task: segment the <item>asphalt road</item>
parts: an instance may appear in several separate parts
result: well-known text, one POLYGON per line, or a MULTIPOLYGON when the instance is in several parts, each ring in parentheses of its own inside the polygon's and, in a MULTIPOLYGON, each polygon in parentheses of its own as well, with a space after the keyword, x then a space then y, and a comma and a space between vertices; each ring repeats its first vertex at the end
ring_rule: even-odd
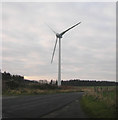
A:
MULTIPOLYGON (((74 115, 79 118, 79 116, 84 118, 85 117, 81 109, 79 103, 77 107, 76 103, 74 101, 79 101, 83 94, 82 92, 78 92, 74 93, 61 93, 57 94, 43 95, 25 96, 11 97, 4 97, 2 100, 2 112, 3 118, 38 118, 45 117, 47 114, 47 117, 50 117, 50 114, 55 112, 57 113, 55 113, 57 117, 59 112, 60 115, 59 116, 64 117, 64 115, 65 113, 67 117, 67 111, 64 113, 63 111, 66 109, 63 109, 69 105, 70 105, 69 109, 70 113, 69 112, 70 117, 73 116, 73 113, 77 113, 77 115, 78 116, 74 115), (72 104, 73 102, 75 103, 73 104, 72 104), (78 114, 81 113, 80 115, 78 114), (56 112, 57 110, 58 112, 56 112), (79 109, 76 109, 77 108, 79 109), (62 113, 62 116, 61 115, 62 113)), ((55 117, 54 115, 53 117, 55 117)))

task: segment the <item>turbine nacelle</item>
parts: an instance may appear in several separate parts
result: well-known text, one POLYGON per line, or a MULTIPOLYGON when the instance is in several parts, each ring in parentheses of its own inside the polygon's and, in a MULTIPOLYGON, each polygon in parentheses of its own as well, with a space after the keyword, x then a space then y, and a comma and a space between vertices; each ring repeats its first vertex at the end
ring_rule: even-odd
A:
POLYGON ((58 33, 56 33, 56 37, 58 38, 62 38, 62 35, 58 33))

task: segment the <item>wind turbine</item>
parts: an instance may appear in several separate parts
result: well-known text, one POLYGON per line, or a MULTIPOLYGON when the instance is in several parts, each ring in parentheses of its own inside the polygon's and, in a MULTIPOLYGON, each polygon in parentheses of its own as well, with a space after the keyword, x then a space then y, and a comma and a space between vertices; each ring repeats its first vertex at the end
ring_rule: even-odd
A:
POLYGON ((52 28, 50 28, 55 34, 56 35, 56 39, 53 52, 52 56, 51 63, 53 62, 54 54, 55 54, 56 46, 59 39, 59 51, 58 64, 58 83, 57 81, 58 86, 61 86, 61 39, 64 34, 68 31, 81 23, 82 22, 80 22, 76 24, 62 32, 60 34, 55 32, 52 28))

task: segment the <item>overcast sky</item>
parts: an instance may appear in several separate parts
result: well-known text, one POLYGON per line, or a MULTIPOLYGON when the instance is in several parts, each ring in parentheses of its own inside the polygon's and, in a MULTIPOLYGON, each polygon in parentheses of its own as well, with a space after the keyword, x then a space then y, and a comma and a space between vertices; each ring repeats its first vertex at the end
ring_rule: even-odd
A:
POLYGON ((70 2, 56 3, 17 3, 3 3, 2 17, 3 23, 2 33, 3 41, 2 49, 3 53, 2 62, 2 70, 10 72, 12 74, 19 74, 24 76, 28 79, 37 80, 43 79, 52 80, 50 79, 56 80, 58 71, 58 44, 56 51, 54 59, 53 64, 50 63, 53 49, 55 41, 55 36, 53 32, 48 28, 47 24, 51 26, 55 31, 60 33, 69 27, 81 21, 82 23, 73 29, 68 32, 63 36, 62 43, 62 80, 73 79, 77 79, 104 80, 116 81, 116 32, 116 12, 115 3, 105 2, 107 3, 101 2, 96 3, 88 2, 90 3, 85 2, 81 3, 77 2, 69 3, 70 2))

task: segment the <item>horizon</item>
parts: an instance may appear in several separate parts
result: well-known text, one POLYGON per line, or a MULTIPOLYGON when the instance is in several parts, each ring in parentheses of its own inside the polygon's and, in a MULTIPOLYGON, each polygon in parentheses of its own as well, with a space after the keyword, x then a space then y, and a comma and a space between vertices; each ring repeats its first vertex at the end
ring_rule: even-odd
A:
MULTIPOLYGON (((74 80, 78 80, 82 81, 80 80, 87 81, 101 81, 114 82, 118 82, 114 80, 104 80, 90 79, 85 79, 75 78, 71 78, 69 79, 63 79, 60 81, 65 81, 74 80)), ((48 82, 52 81, 50 80, 57 81, 57 79, 49 79, 51 80, 43 79, 36 79, 38 80, 34 79, 30 79, 25 76, 22 77, 24 77, 24 80, 35 81, 39 82, 41 80, 46 80, 48 82)), ((15 75, 9 72, 7 71, 2 71, 1 69, 1 73, 7 72, 5 73, 9 73, 12 75, 15 75)), ((16 75, 18 75, 22 76, 23 75, 17 74, 15 74, 16 75)))
MULTIPOLYGON (((61 79, 61 81, 65 81, 74 80, 78 80, 82 81, 80 80, 87 81, 101 81, 114 82, 118 82, 114 80, 103 80, 91 79, 85 79, 75 78, 71 78, 69 79, 61 79)), ((47 79, 49 80, 45 79, 36 79, 38 80, 34 79, 27 79, 27 77, 24 77, 25 80, 36 81, 45 80, 49 82, 52 80, 55 81, 57 81, 57 79, 49 79, 51 80, 47 79)))

